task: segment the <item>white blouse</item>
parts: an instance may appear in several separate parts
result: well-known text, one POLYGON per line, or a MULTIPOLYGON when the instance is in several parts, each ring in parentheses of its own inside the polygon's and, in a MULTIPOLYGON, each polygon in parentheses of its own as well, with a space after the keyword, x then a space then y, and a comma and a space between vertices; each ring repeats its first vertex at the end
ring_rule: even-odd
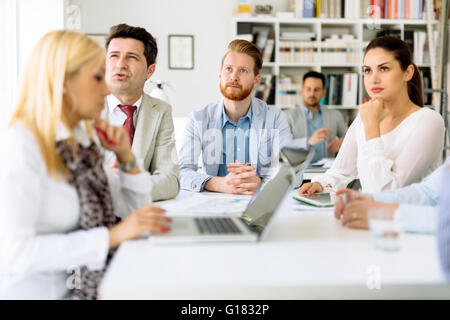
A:
MULTIPOLYGON (((69 297, 73 282, 70 278, 78 266, 86 265, 92 270, 102 269, 109 249, 109 234, 106 227, 100 227, 87 230, 79 230, 80 209, 78 196, 75 188, 68 184, 62 176, 60 181, 56 181, 48 175, 39 147, 32 133, 22 125, 18 124, 7 129, 0 143, 2 154, 0 161, 0 299, 59 299, 69 297)), ((150 202, 151 181, 148 177, 149 173, 143 170, 138 174, 115 173, 109 168, 105 168, 113 200, 114 211, 117 216, 124 218, 133 210, 150 202)), ((77 141, 86 146, 92 143, 84 130, 78 127, 73 130, 77 141)), ((61 124, 58 130, 57 140, 68 138, 68 133, 61 124)))
POLYGON ((426 107, 424 107, 405 118, 393 131, 379 137, 366 141, 363 122, 358 114, 347 132, 340 150, 331 168, 322 175, 313 177, 312 182, 318 182, 327 190, 334 190, 345 188, 349 182, 359 177, 363 192, 369 193, 398 188, 420 181, 438 167, 442 159, 442 150, 444 142, 445 129, 443 119, 439 113, 426 107))

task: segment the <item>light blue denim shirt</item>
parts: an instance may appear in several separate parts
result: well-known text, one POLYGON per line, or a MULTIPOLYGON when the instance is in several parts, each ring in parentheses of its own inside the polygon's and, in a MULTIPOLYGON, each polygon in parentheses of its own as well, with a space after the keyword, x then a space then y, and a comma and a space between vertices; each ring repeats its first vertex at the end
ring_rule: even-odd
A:
POLYGON ((237 160, 242 164, 249 162, 249 133, 251 125, 252 115, 252 106, 251 103, 249 109, 246 115, 240 118, 237 124, 234 121, 230 120, 226 114, 224 104, 222 107, 222 119, 223 153, 223 163, 219 165, 218 176, 225 176, 228 174, 227 165, 229 163, 233 163, 237 160))
MULTIPOLYGON (((308 130, 308 138, 311 137, 316 130, 324 128, 324 122, 321 109, 319 108, 314 117, 312 113, 308 108, 304 106, 305 112, 307 118, 308 130)), ((315 150, 315 155, 311 162, 319 161, 326 156, 326 141, 322 141, 311 147, 315 150)))
POLYGON ((387 203, 395 203, 400 204, 397 211, 403 224, 404 230, 408 232, 431 233, 435 233, 437 226, 437 209, 443 174, 444 176, 445 165, 450 165, 450 156, 446 162, 419 183, 415 183, 409 186, 398 189, 375 193, 371 195, 374 200, 387 203))

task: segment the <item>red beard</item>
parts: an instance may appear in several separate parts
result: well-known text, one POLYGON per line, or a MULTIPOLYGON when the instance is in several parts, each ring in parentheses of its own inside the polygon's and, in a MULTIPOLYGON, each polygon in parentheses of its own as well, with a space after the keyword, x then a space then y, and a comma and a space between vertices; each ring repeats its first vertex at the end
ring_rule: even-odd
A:
POLYGON ((253 89, 252 86, 246 87, 248 88, 243 88, 239 83, 233 82, 228 82, 224 85, 220 84, 220 89, 223 96, 228 99, 234 101, 241 101, 248 97, 251 93, 253 89), (231 92, 227 91, 228 86, 235 86, 239 88, 239 92, 236 88, 233 88, 233 92, 231 92))

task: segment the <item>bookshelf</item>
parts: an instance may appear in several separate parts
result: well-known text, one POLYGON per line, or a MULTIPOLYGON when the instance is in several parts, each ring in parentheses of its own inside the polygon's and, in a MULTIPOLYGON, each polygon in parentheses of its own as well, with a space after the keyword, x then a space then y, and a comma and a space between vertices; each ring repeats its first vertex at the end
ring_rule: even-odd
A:
MULTIPOLYGON (((358 107, 367 95, 364 89, 362 75, 362 67, 364 48, 376 36, 378 32, 383 31, 396 34, 403 40, 415 32, 422 32, 426 35, 427 27, 426 19, 378 19, 374 20, 369 18, 300 18, 254 17, 234 17, 232 23, 232 34, 234 38, 243 38, 251 41, 251 32, 257 32, 262 29, 268 30, 267 34, 274 39, 273 52, 270 59, 263 62, 262 74, 272 73, 272 100, 267 101, 269 105, 273 105, 284 108, 294 107, 299 100, 297 96, 286 100, 283 94, 287 92, 292 95, 299 95, 303 74, 310 70, 314 70, 325 74, 334 75, 349 73, 357 73, 357 95, 355 99, 356 103, 349 105, 326 103, 324 107, 347 111, 347 120, 355 114, 358 107), (309 40, 302 39, 300 34, 313 35, 309 40), (297 52, 304 53, 296 58, 297 52), (290 79, 291 85, 287 85, 288 79, 290 79), (284 49, 290 46, 290 50, 284 49), (297 41, 294 36, 298 36, 297 41)), ((419 68, 428 74, 430 70, 430 64, 429 59, 418 63, 419 68)), ((436 25, 439 21, 435 20, 432 24, 436 25)), ((266 52, 266 57, 270 55, 266 52)))

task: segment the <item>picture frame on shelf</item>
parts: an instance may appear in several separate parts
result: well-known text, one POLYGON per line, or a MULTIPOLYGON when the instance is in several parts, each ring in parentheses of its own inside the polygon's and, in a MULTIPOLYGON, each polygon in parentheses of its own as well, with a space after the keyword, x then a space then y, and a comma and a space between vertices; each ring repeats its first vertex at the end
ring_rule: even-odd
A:
POLYGON ((194 70, 194 35, 187 35, 173 34, 168 36, 168 58, 169 69, 176 70, 194 70))

